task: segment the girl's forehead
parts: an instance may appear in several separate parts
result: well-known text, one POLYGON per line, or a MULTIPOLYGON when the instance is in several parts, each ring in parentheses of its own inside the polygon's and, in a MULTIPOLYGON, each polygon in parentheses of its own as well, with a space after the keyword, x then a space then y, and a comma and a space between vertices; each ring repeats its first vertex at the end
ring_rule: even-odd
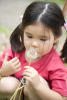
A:
POLYGON ((50 32, 51 34, 52 31, 51 30, 41 23, 34 23, 36 24, 29 25, 25 27, 24 31, 29 33, 39 35, 44 36, 42 35, 48 36, 50 32))

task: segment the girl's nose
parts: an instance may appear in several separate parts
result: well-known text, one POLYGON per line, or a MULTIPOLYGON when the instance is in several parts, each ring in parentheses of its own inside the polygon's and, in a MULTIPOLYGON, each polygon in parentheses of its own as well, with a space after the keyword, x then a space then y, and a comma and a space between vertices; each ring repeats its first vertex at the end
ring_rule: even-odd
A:
POLYGON ((35 40, 32 42, 32 46, 34 47, 38 47, 39 46, 39 42, 35 40))

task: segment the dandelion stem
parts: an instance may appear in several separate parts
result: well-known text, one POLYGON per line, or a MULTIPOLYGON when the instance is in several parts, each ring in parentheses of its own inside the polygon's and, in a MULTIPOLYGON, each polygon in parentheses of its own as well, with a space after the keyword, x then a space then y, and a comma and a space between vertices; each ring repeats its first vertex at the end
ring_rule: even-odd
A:
MULTIPOLYGON (((21 80, 21 82, 19 84, 18 88, 16 90, 12 96, 10 100, 15 100, 16 99, 16 97, 19 90, 21 89, 21 90, 23 90, 24 87, 25 87, 25 84, 23 83, 23 80, 21 80), (21 83, 23 83, 23 86, 21 86, 21 83), (21 87, 20 86, 21 86, 21 87)), ((21 96, 22 91, 20 91, 20 96, 21 96)), ((19 98, 21 98, 19 97, 19 98)))

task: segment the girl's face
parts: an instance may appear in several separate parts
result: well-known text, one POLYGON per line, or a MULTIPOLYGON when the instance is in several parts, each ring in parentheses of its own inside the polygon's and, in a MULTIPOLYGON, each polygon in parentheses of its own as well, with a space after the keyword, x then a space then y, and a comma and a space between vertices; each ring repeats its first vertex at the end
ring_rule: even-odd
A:
POLYGON ((24 33, 24 45, 26 49, 26 51, 30 49, 30 48, 34 48, 36 50, 38 57, 37 59, 40 58, 45 55, 50 51, 53 46, 55 39, 54 41, 54 36, 51 30, 46 28, 47 27, 45 27, 40 23, 35 23, 37 24, 29 25, 26 27, 25 26, 24 33))

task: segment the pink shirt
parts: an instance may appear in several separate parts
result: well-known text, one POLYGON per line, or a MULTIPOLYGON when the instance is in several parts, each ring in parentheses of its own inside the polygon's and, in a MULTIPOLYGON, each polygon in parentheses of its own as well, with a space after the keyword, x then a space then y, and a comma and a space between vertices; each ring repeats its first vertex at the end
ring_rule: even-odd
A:
MULTIPOLYGON (((55 91, 59 93, 63 96, 67 96, 67 69, 65 65, 63 63, 58 54, 54 48, 52 48, 50 52, 45 56, 41 57, 43 58, 38 61, 31 64, 30 66, 36 69, 41 76, 45 79, 46 79, 49 84, 50 88, 55 91)), ((17 57, 21 63, 21 71, 20 71, 16 73, 15 74, 16 78, 20 79, 22 76, 22 74, 24 70, 24 66, 30 65, 29 64, 25 59, 25 51, 24 51, 21 53, 12 52, 11 47, 6 50, 5 51, 1 57, 0 58, 0 69, 3 62, 5 56, 8 52, 8 61, 15 57, 17 57)))

